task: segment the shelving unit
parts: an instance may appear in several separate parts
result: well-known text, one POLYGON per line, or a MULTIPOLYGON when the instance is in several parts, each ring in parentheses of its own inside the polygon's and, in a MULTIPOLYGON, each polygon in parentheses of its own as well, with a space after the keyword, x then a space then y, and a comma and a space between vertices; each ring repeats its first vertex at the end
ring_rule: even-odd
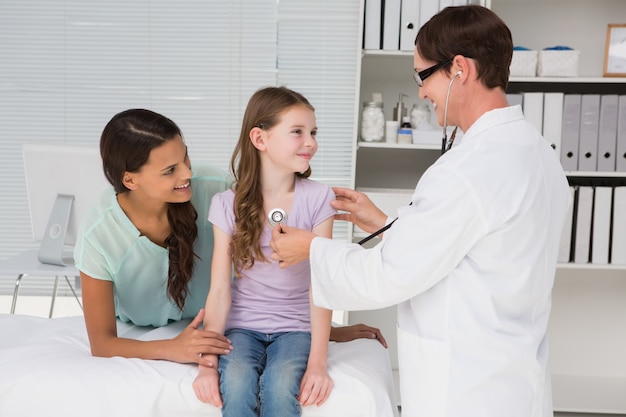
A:
MULTIPOLYGON (((553 296, 553 306, 549 330, 555 411, 585 413, 626 414, 626 265, 605 265, 565 263, 557 266, 553 296)), ((515 44, 537 49, 557 45, 567 45, 581 51, 578 78, 511 77, 508 92, 555 92, 589 94, 626 94, 626 78, 601 77, 607 24, 626 21, 626 2, 619 0, 527 0, 523 2, 512 0, 491 0, 490 6, 511 28, 515 44), (584 22, 584 25, 571 25, 571 21, 584 22)), ((413 190, 420 176, 439 156, 440 145, 409 145, 359 142, 355 136, 354 186, 413 190)), ((360 62, 360 96, 355 111, 355 135, 359 132, 358 124, 362 102, 369 101, 373 93, 382 93, 386 120, 392 119, 392 111, 401 92, 410 96, 404 100, 408 110, 419 101, 417 87, 412 78, 413 52, 387 51, 362 51, 360 62)), ((383 310, 351 312, 349 318, 350 323, 365 322, 381 328, 389 344, 393 367, 397 368, 395 323, 396 309, 391 307, 383 310)), ((626 185, 626 172, 566 172, 571 185, 626 185)), ((435 113, 431 111, 433 118, 431 125, 438 129, 435 113)))

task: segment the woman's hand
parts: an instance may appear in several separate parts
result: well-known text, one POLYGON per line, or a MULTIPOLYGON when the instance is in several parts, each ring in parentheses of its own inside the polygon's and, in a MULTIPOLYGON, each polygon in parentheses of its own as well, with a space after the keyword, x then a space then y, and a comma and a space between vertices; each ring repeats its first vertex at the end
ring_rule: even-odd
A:
POLYGON ((214 367, 216 365, 209 355, 228 354, 233 348, 229 339, 222 335, 212 331, 200 329, 199 328, 203 321, 205 312, 202 308, 192 322, 177 336, 171 340, 170 349, 172 356, 170 360, 183 363, 197 363, 206 367, 214 367))
POLYGON ((387 342, 379 329, 363 324, 355 324, 355 325, 336 327, 331 327, 330 339, 331 341, 342 342, 346 342, 361 338, 376 339, 386 348, 388 348, 387 342))

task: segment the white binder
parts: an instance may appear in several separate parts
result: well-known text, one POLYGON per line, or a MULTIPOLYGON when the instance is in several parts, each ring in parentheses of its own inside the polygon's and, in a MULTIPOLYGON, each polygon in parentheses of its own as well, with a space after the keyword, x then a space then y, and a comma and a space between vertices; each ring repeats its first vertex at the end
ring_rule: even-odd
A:
POLYGON ((400 24, 401 0, 384 0, 383 40, 382 40, 383 50, 398 51, 400 42, 400 24))
POLYGON ((617 119, 619 95, 601 95, 599 129, 598 139, 597 166, 598 171, 610 172, 615 171, 616 164, 615 162, 617 134, 617 119))
POLYGON ((427 21, 439 11, 439 0, 420 0, 420 27, 424 25, 427 21))
POLYGON ((562 129, 563 109, 564 93, 557 93, 546 92, 544 95, 543 133, 544 138, 549 142, 557 154, 560 155, 561 151, 561 135, 562 129))
POLYGON ((382 11, 382 0, 365 0, 364 35, 363 48, 367 50, 377 50, 381 49, 381 33, 382 25, 381 27, 382 11))
POLYGON ((578 171, 597 171, 598 130, 600 103, 600 94, 583 94, 581 104, 581 112, 578 161, 578 171))
MULTIPOLYGON (((562 231, 557 261, 560 263, 567 263, 571 261, 572 249, 573 216, 574 205, 571 204, 566 217, 562 231)), ((574 201, 575 193, 575 187, 570 186, 570 190, 572 197, 572 201, 574 201)))
POLYGON ((579 186, 577 194, 577 209, 575 235, 574 256, 574 263, 588 263, 590 259, 591 230, 593 199, 593 187, 589 186, 579 186))
POLYGON ((613 209, 612 239, 611 252, 611 263, 614 264, 626 265, 626 186, 619 186, 614 188, 613 209))
POLYGON ((611 223, 611 213, 612 187, 599 186, 595 187, 593 211, 592 248, 591 262, 595 264, 608 264, 609 260, 610 235, 611 223))
POLYGON ((626 172, 626 95, 622 95, 619 97, 618 114, 617 145, 616 158, 616 171, 621 172, 626 172))
POLYGON ((415 47, 415 39, 420 26, 420 0, 401 0, 401 12, 400 19, 401 17, 400 30, 400 50, 405 51, 413 51, 415 47))
POLYGON ((561 163, 565 171, 578 171, 578 149, 579 139, 580 117, 582 94, 565 94, 564 99, 561 150, 561 163))
POLYGON ((526 120, 536 128, 538 132, 542 133, 543 127, 543 107, 544 93, 540 92, 528 92, 523 94, 523 112, 526 120))

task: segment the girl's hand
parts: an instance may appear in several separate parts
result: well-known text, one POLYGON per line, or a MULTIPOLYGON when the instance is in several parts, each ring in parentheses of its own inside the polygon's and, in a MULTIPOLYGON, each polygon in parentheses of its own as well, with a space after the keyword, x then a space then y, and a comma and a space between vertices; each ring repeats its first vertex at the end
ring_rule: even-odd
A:
POLYGON ((223 404, 222 401, 219 389, 219 376, 217 370, 214 368, 208 368, 201 365, 199 368, 199 372, 193 383, 193 388, 196 395, 199 400, 205 403, 208 403, 216 407, 221 408, 223 404))
POLYGON ((328 373, 326 367, 322 365, 316 366, 308 365, 300 385, 300 391, 298 397, 299 401, 302 406, 308 406, 314 404, 318 406, 322 405, 327 399, 333 387, 333 382, 328 373))

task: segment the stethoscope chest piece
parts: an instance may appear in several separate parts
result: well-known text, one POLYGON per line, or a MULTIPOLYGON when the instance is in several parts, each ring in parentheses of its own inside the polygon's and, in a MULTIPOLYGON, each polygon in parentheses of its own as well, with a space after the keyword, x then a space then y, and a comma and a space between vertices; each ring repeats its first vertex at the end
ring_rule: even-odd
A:
POLYGON ((273 208, 275 209, 270 210, 268 216, 268 220, 271 226, 273 227, 281 223, 286 223, 287 219, 287 215, 285 211, 283 209, 277 208, 273 208))

